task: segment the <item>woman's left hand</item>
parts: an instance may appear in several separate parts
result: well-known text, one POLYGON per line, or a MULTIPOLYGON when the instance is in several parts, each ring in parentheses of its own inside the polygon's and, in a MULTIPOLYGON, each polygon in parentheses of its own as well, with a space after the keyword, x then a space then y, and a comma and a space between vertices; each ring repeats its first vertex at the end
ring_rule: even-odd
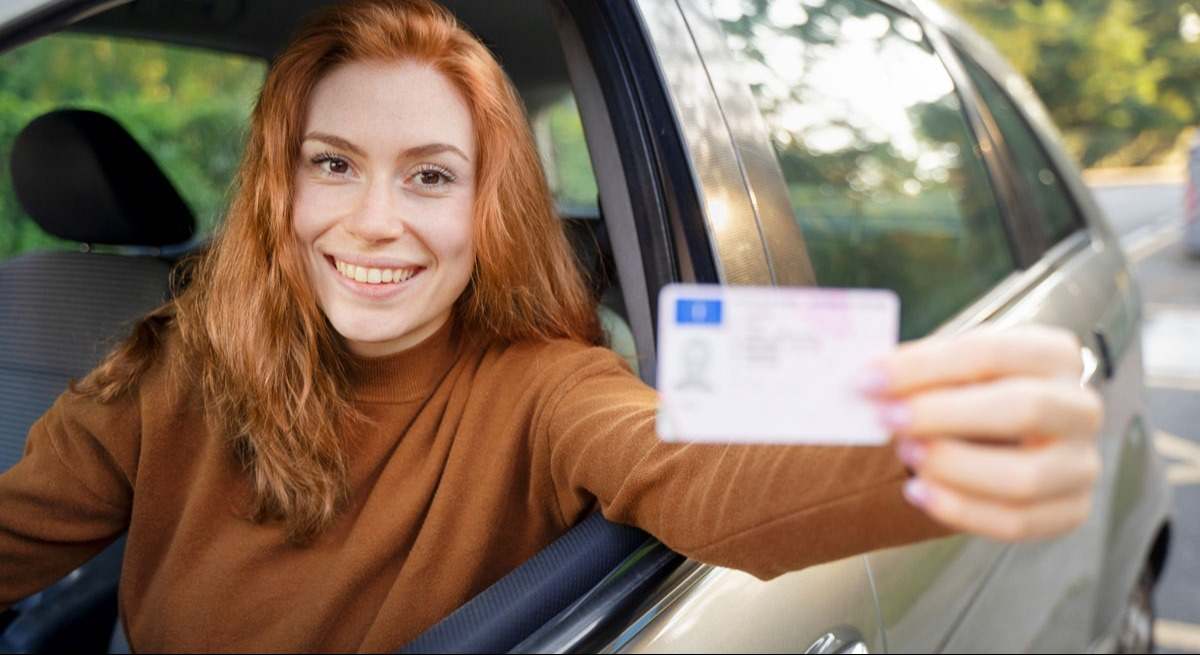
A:
POLYGON ((935 519, 958 530, 1011 542, 1056 536, 1081 525, 1090 511, 1094 484, 1102 466, 1096 443, 1102 417, 1102 402, 1097 392, 1081 384, 1081 349, 1076 336, 1064 330, 1036 325, 1004 330, 980 329, 952 336, 939 336, 906 343, 880 361, 870 391, 881 400, 881 415, 896 437, 899 456, 916 474, 905 486, 905 496, 935 519))

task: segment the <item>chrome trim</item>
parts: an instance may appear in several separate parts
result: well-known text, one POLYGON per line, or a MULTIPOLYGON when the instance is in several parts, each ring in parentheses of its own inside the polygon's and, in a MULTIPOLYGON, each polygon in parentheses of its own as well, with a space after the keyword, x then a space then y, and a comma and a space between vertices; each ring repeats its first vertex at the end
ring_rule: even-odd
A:
POLYGON ((677 5, 659 0, 635 0, 634 4, 648 36, 655 61, 667 86, 671 111, 684 138, 691 170, 701 197, 705 223, 716 260, 719 279, 725 284, 770 285, 772 277, 754 207, 742 176, 742 169, 723 116, 685 18, 677 5))
POLYGON ((1015 271, 1000 281, 988 292, 943 323, 934 333, 953 333, 980 324, 1029 295, 1030 290, 1042 282, 1071 257, 1090 246, 1100 250, 1104 250, 1104 243, 1092 241, 1087 232, 1081 230, 1069 236, 1045 253, 1038 261, 1023 271, 1015 271))
POLYGON ((864 655, 870 653, 860 632, 851 626, 838 626, 831 629, 819 638, 804 651, 806 655, 813 654, 864 655))
POLYGON ((748 190, 765 248, 774 283, 780 286, 814 285, 816 280, 807 252, 804 236, 797 223, 787 191, 787 185, 769 136, 769 130, 750 88, 743 77, 738 75, 738 64, 726 45, 721 27, 711 12, 711 5, 701 0, 676 0, 690 30, 734 146, 743 183, 748 190))
POLYGON ((689 559, 684 562, 645 599, 641 605, 647 608, 639 614, 634 614, 639 618, 611 640, 599 653, 616 653, 626 646, 642 629, 715 571, 717 567, 689 559))
POLYGON ((611 635, 619 630, 628 631, 642 623, 635 619, 646 605, 641 599, 668 584, 683 563, 683 558, 655 539, 649 537, 646 542, 585 594, 512 648, 510 652, 593 652, 601 646, 613 643, 611 635))

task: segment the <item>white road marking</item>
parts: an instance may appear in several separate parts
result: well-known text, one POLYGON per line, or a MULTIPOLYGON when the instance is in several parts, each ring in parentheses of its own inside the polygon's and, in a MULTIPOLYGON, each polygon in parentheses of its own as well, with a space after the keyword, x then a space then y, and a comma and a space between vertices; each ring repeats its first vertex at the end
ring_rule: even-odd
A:
POLYGON ((1142 337, 1145 369, 1148 378, 1167 379, 1182 382, 1193 381, 1200 386, 1200 339, 1196 338, 1200 331, 1200 309, 1184 307, 1155 305, 1147 308, 1142 337))
POLYGON ((1155 254, 1179 240, 1183 235, 1185 227, 1184 222, 1177 220, 1163 221, 1149 224, 1132 231, 1121 238, 1121 244, 1131 262, 1135 263, 1155 254))
POLYGON ((1154 625, 1154 637, 1156 646, 1163 648, 1188 652, 1200 652, 1200 625, 1165 619, 1156 619, 1154 625))
POLYGON ((1157 388, 1162 388, 1196 392, 1200 392, 1200 379, 1185 377, 1155 376, 1148 376, 1145 381, 1146 386, 1157 388))
POLYGON ((1164 431, 1157 431, 1154 438, 1154 443, 1158 452, 1168 460, 1167 477, 1170 484, 1178 486, 1200 484, 1200 444, 1164 431))

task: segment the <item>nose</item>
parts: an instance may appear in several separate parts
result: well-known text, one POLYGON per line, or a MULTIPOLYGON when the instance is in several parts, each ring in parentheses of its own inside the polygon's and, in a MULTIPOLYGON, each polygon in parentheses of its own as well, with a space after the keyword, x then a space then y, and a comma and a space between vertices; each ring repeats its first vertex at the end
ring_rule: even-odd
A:
POLYGON ((400 203, 396 197, 390 184, 384 179, 376 179, 369 182, 357 209, 345 220, 345 227, 353 235, 366 242, 376 242, 393 240, 403 235, 407 228, 400 203))

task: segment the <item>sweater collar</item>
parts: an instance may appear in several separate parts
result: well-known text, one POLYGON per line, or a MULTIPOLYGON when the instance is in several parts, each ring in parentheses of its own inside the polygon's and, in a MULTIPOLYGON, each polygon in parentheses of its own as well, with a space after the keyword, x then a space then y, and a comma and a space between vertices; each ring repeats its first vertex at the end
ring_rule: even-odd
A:
POLYGON ((393 354, 380 357, 351 356, 348 368, 348 375, 352 398, 372 402, 395 403, 426 399, 442 379, 457 357, 461 340, 455 319, 450 318, 436 332, 412 347, 393 354))

